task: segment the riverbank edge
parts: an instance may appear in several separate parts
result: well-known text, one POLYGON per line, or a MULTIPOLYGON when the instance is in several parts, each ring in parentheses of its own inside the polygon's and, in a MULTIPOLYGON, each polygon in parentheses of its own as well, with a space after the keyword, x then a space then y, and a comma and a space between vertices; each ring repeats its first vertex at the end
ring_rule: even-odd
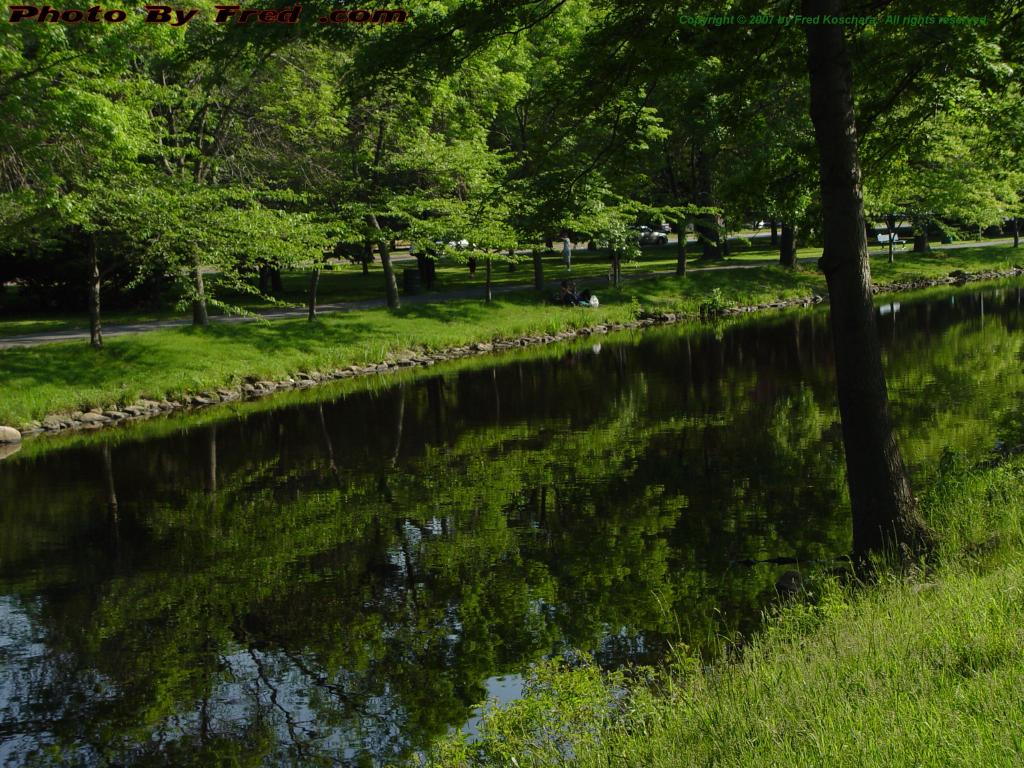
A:
MULTIPOLYGON (((735 307, 717 306, 712 302, 704 303, 699 314, 642 310, 633 321, 597 324, 576 329, 566 328, 555 333, 535 333, 510 339, 494 338, 430 352, 405 351, 397 353, 380 362, 363 365, 350 365, 330 371, 299 372, 276 380, 261 379, 241 374, 242 383, 183 395, 176 399, 140 399, 127 406, 56 412, 18 426, 20 438, 30 438, 76 431, 93 431, 125 422, 245 400, 259 399, 280 392, 305 389, 329 382, 363 376, 381 374, 418 366, 429 366, 470 356, 490 354, 516 348, 555 343, 588 336, 702 319, 724 318, 788 308, 808 308, 828 301, 824 296, 811 295, 735 307)), ((958 286, 976 282, 990 282, 1024 275, 1024 269, 1015 267, 1007 270, 989 270, 971 273, 958 271, 945 278, 923 278, 872 286, 875 295, 896 294, 944 286, 958 286)))

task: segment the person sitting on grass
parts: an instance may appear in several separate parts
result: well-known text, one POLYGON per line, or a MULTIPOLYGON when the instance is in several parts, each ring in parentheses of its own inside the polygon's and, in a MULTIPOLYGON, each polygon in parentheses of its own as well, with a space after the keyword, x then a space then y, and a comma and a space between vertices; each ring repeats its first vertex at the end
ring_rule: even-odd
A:
POLYGON ((559 303, 568 306, 592 306, 591 293, 589 289, 577 293, 574 281, 563 280, 561 284, 559 298, 559 303))
POLYGON ((578 298, 575 291, 575 285, 567 280, 561 281, 559 297, 559 303, 566 306, 575 306, 578 302, 578 298))

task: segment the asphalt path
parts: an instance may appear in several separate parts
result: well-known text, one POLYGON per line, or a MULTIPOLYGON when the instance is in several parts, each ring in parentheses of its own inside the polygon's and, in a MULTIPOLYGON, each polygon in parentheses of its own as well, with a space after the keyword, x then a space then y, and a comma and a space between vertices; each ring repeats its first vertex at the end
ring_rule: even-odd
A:
MULTIPOLYGON (((0 338, 0 350, 63 342, 88 340, 89 328, 78 328, 17 335, 0 338)), ((229 324, 303 318, 309 313, 306 306, 265 310, 248 316, 230 315, 210 317, 210 323, 229 324)), ((103 334, 105 338, 192 325, 191 318, 103 325, 103 334)), ((482 286, 441 293, 431 293, 402 296, 403 306, 483 297, 482 286)), ((357 311, 385 307, 387 302, 383 299, 319 304, 317 308, 318 315, 357 311)), ((714 271, 756 268, 776 263, 774 259, 689 268, 688 272, 714 271)), ((951 250, 1009 243, 1010 239, 979 241, 933 246, 933 250, 951 250)), ((624 281, 665 276, 674 274, 674 268, 622 275, 624 281)), ((594 288, 608 286, 607 277, 576 278, 577 287, 594 288)), ((491 291, 496 295, 529 289, 530 283, 494 286, 491 291)), ((566 273, 559 276, 558 280, 548 282, 547 287, 552 291, 558 290, 561 279, 572 274, 566 273)), ((818 257, 799 258, 800 263, 815 263, 818 257)), ((887 251, 874 249, 873 256, 884 255, 887 251)))

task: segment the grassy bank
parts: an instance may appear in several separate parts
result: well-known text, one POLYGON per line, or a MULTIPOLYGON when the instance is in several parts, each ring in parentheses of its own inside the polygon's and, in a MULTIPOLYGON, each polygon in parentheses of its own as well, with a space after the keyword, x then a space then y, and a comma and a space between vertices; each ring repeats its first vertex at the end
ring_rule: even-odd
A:
MULTIPOLYGON (((873 269, 879 281, 900 279, 904 276, 918 276, 922 270, 944 273, 956 268, 972 271, 1024 259, 1020 252, 1003 245, 935 250, 932 254, 915 254, 909 251, 897 251, 895 264, 887 264, 886 253, 872 249, 873 269)), ((380 299, 383 294, 383 277, 379 263, 373 265, 368 274, 363 274, 361 266, 344 263, 334 264, 321 274, 318 295, 322 304, 380 299)), ((88 328, 88 318, 84 312, 76 314, 42 314, 27 308, 19 301, 13 288, 8 287, 0 293, 0 337, 39 332, 88 328)), ((218 289, 216 275, 207 276, 215 294, 225 302, 255 312, 283 306, 305 306, 309 281, 309 272, 293 271, 282 274, 282 291, 275 297, 276 303, 257 296, 218 289)), ((559 253, 544 255, 544 276, 551 283, 568 275, 579 280, 602 280, 608 275, 609 263, 606 252, 579 250, 574 253, 572 273, 566 273, 559 253)), ((730 256, 710 261, 697 258, 695 248, 690 248, 689 268, 771 265, 778 261, 778 253, 756 240, 750 245, 734 244, 730 256)), ((435 295, 463 291, 483 293, 484 271, 482 264, 472 276, 466 266, 442 261, 437 267, 436 282, 429 294, 435 295)), ((653 273, 673 273, 676 265, 675 244, 663 246, 645 246, 637 260, 622 264, 622 274, 628 280, 653 273)), ((186 317, 185 313, 174 308, 174 296, 167 296, 168 305, 143 311, 113 310, 104 313, 104 323, 116 324, 186 317)), ((504 264, 495 264, 492 281, 495 286, 532 287, 532 264, 520 263, 513 272, 504 264)), ((822 248, 800 248, 797 256, 803 260, 820 256, 822 248)), ((395 263, 400 283, 402 269, 412 266, 415 262, 402 260, 395 263)), ((211 307, 211 315, 220 311, 211 307)))
MULTIPOLYGON (((599 309, 570 309, 547 304, 531 290, 504 294, 489 306, 474 298, 408 306, 394 313, 383 309, 328 315, 313 323, 301 320, 212 325, 206 329, 178 328, 110 338, 98 353, 81 342, 0 351, 0 424, 22 425, 51 413, 128 404, 142 398, 178 397, 236 383, 246 377, 275 379, 300 371, 316 371, 381 361, 402 350, 434 350, 477 342, 628 320, 643 308, 694 314, 711 298, 721 306, 746 305, 825 293, 823 277, 811 268, 788 270, 775 266, 759 266, 746 269, 697 271, 684 278, 666 277, 627 281, 620 290, 598 290, 603 303, 599 309)), ((906 278, 945 276, 953 267, 970 271, 1008 267, 1015 252, 1005 248, 980 248, 950 256, 943 253, 910 257, 895 265, 879 264, 875 276, 881 283, 906 278)))
POLYGON ((1024 584, 1022 524, 1024 520, 1024 459, 993 468, 971 469, 950 461, 923 503, 930 521, 944 536, 942 564, 934 573, 911 580, 888 578, 870 588, 840 587, 829 581, 810 582, 811 604, 800 603, 781 609, 743 651, 708 668, 684 657, 673 670, 640 676, 604 675, 590 665, 567 670, 549 664, 538 669, 524 700, 486 716, 479 741, 469 745, 456 736, 439 746, 431 758, 437 766, 673 766, 1012 766, 1024 761, 1024 584))

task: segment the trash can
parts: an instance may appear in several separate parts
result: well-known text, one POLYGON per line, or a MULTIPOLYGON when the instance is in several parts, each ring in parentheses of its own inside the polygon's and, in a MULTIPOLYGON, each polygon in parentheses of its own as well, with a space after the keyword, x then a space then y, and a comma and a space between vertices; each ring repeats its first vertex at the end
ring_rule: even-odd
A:
POLYGON ((421 291, 421 277, 418 267, 408 267, 403 269, 403 293, 407 295, 419 294, 421 291))

